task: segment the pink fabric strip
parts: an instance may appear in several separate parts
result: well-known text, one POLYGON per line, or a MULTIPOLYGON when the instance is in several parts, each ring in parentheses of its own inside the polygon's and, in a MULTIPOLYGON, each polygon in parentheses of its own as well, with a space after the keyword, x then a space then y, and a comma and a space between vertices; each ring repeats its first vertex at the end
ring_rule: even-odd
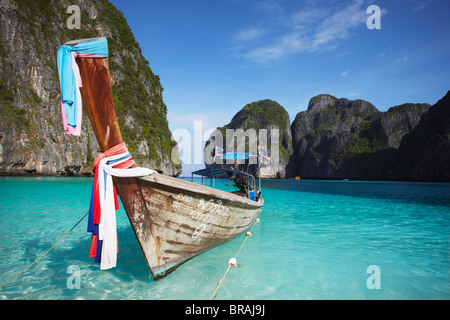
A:
POLYGON ((64 105, 62 99, 61 100, 61 110, 63 122, 64 131, 68 134, 71 135, 74 133, 69 132, 69 128, 74 128, 68 125, 68 121, 67 116, 65 112, 64 105))
POLYGON ((93 54, 85 53, 77 53, 78 58, 79 57, 94 58, 101 58, 105 57, 105 56, 93 54))
POLYGON ((77 126, 75 127, 68 125, 68 121, 67 117, 62 100, 61 101, 61 109, 63 120, 63 124, 64 130, 67 134, 71 135, 80 136, 81 134, 82 110, 82 102, 81 93, 79 88, 82 87, 82 82, 79 69, 76 61, 76 57, 95 58, 103 58, 104 56, 93 54, 82 53, 78 53, 74 51, 71 52, 72 58, 72 68, 74 73, 77 89, 77 99, 78 105, 77 122, 77 126))
POLYGON ((81 134, 81 130, 82 110, 82 106, 80 89, 78 88, 82 87, 82 82, 79 69, 77 64, 76 61, 76 57, 80 55, 73 51, 71 52, 72 58, 72 67, 74 74, 76 82, 77 90, 76 89, 78 107, 77 110, 78 110, 77 115, 77 125, 75 128, 69 125, 67 126, 71 128, 67 128, 69 133, 70 134, 78 136, 82 135, 81 134))

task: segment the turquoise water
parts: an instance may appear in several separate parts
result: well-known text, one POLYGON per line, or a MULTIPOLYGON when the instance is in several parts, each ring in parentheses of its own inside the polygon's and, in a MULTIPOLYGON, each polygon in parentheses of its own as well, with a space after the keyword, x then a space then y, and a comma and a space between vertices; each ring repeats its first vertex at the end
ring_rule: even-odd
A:
MULTIPOLYGON (((450 184, 377 182, 264 180, 263 193, 266 203, 253 233, 238 256, 239 268, 232 269, 220 288, 216 299, 450 299, 449 267, 450 215, 450 184), (372 275, 366 269, 374 264, 379 267, 375 282, 380 283, 380 289, 368 289, 367 281, 372 275)), ((245 236, 241 236, 190 260, 167 277, 158 281, 152 279, 142 253, 123 209, 117 212, 119 245, 118 266, 113 270, 101 271, 88 256, 90 236, 86 231, 86 219, 51 251, 38 262, 0 290, 0 299, 208 299, 226 270, 228 259, 236 254, 245 236), (79 269, 80 288, 69 289, 76 274, 68 273, 70 265, 79 269)), ((0 285, 25 268, 63 236, 88 210, 92 178, 18 178, 2 177, 0 181, 0 285)))

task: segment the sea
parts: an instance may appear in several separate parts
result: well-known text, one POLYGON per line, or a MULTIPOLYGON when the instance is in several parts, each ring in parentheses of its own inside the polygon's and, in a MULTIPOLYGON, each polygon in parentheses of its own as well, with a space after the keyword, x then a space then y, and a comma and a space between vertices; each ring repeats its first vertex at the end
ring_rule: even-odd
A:
MULTIPOLYGON (((450 250, 450 183, 290 180, 262 180, 262 195, 265 201, 260 217, 237 257, 238 267, 231 268, 217 291, 216 300, 400 300, 433 299, 446 300, 450 298, 450 250)), ((0 300, 108 300, 112 299, 181 300, 209 300, 227 269, 227 261, 236 254, 246 238, 244 234, 189 261, 161 280, 153 280, 143 255, 122 206, 117 212, 117 224, 119 247, 117 268, 102 272, 89 256, 90 235, 87 231, 87 217, 74 227, 88 210, 93 179, 72 177, 0 177, 0 287, 0 300), (71 229, 64 239, 56 243, 71 229), (55 244, 54 248, 46 253, 55 244)), ((225 182, 217 181, 216 186, 225 188, 225 182)))

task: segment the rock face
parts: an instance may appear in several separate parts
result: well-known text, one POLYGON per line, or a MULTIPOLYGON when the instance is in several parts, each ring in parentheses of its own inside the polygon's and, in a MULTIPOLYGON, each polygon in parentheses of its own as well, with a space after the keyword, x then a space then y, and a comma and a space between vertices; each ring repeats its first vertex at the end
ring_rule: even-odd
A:
POLYGON ((153 74, 123 15, 112 4, 105 0, 81 0, 76 2, 81 10, 81 29, 71 29, 67 28, 67 20, 71 15, 66 9, 74 3, 67 0, 0 0, 0 174, 89 175, 92 167, 92 162, 99 151, 96 140, 86 116, 83 116, 82 131, 81 137, 72 137, 63 133, 60 103, 61 98, 57 72, 56 53, 60 45, 70 40, 104 36, 108 36, 110 70, 116 110, 123 137, 129 149, 138 165, 155 169, 169 175, 179 175, 182 167, 170 158, 171 152, 177 144, 172 140, 167 121, 167 110, 162 98, 162 88, 158 76, 153 74))
MULTIPOLYGON (((233 118, 230 123, 217 129, 211 136, 206 145, 205 152, 214 152, 215 145, 225 148, 227 152, 249 152, 256 155, 258 144, 267 147, 266 157, 272 159, 266 161, 262 166, 260 172, 257 165, 252 165, 247 161, 239 166, 241 168, 257 177, 266 178, 284 178, 291 177, 294 173, 294 168, 291 162, 293 151, 289 116, 286 110, 276 102, 268 99, 246 104, 233 118), (227 138, 230 139, 230 134, 227 135, 227 130, 236 136, 234 146, 227 144, 227 138), (216 140, 216 135, 219 131, 221 135, 222 141, 216 140), (254 129, 254 139, 248 138, 251 134, 250 129, 254 129), (239 145, 242 146, 242 150, 237 149, 239 145), (242 129, 240 135, 238 129, 242 129)), ((231 164, 227 164, 224 160, 224 167, 236 166, 231 164)), ((215 166, 207 164, 207 167, 215 166)))
MULTIPOLYGON (((229 151, 226 145, 226 129, 243 129, 246 133, 250 129, 279 129, 279 162, 263 164, 260 174, 264 178, 292 178, 296 176, 308 179, 348 179, 383 180, 450 181, 450 91, 434 105, 408 103, 390 108, 385 112, 381 112, 369 102, 362 100, 339 99, 327 94, 317 95, 310 100, 307 110, 298 114, 289 128, 289 117, 285 109, 275 101, 265 100, 250 103, 235 115, 229 124, 216 130, 223 136, 222 141, 216 141, 214 132, 206 145, 205 152, 214 155, 214 145, 224 146, 229 151)), ((248 166, 247 162, 239 168, 258 176, 257 166, 248 166)), ((251 142, 246 140, 248 135, 243 135, 238 139, 248 152, 251 142)), ((270 149, 276 141, 268 136, 269 158, 275 158, 270 149)))
POLYGON ((432 108, 427 104, 405 104, 393 107, 385 112, 381 112, 368 102, 361 100, 338 99, 329 95, 320 95, 311 99, 307 111, 298 113, 292 125, 292 131, 296 174, 304 178, 339 179, 398 180, 449 180, 448 168, 449 104, 448 94, 432 108))
POLYGON ((363 100, 351 101, 344 99, 338 99, 329 95, 319 95, 310 100, 307 111, 298 113, 292 125, 295 166, 297 174, 304 178, 325 176, 330 177, 338 177, 344 169, 342 165, 344 160, 355 152, 359 152, 358 148, 376 148, 377 141, 366 139, 364 145, 357 142, 360 134, 365 138, 369 138, 366 133, 372 129, 371 119, 378 115, 378 110, 371 104, 363 100))
POLYGON ((394 168, 395 175, 394 179, 406 179, 436 181, 450 181, 450 90, 445 96, 434 105, 423 115, 416 127, 403 137, 399 147, 394 168))

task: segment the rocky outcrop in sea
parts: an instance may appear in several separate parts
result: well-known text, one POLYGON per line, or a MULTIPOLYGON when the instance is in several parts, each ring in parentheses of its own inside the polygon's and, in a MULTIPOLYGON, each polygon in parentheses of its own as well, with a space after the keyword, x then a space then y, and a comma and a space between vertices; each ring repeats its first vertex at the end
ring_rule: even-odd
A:
POLYGON ((206 165, 206 167, 213 167, 238 168, 246 171, 258 177, 265 178, 288 178, 293 176, 294 172, 294 168, 291 162, 293 152, 289 113, 278 102, 267 99, 250 103, 245 106, 232 118, 231 122, 223 127, 219 127, 211 136, 207 142, 205 148, 206 153, 210 153, 210 156, 214 156, 215 145, 221 147, 227 152, 248 152, 252 154, 257 154, 257 147, 261 146, 267 149, 266 157, 261 166, 260 171, 256 162, 251 163, 251 159, 247 159, 244 163, 227 163, 225 159, 221 165, 216 163, 221 160, 217 159, 215 163, 206 165), (215 136, 220 132, 220 139, 215 136), (230 135, 234 135, 236 138, 231 139, 230 135), (228 141, 232 142, 231 146, 228 141), (242 150, 238 149, 242 146, 242 150))
MULTIPOLYGON (((247 129, 279 128, 280 161, 272 164, 272 168, 263 172, 274 173, 260 176, 266 178, 292 178, 298 176, 305 179, 338 179, 385 180, 450 181, 450 93, 447 94, 433 106, 422 103, 408 103, 393 107, 384 112, 379 111, 372 103, 362 100, 351 100, 344 98, 337 98, 328 94, 321 94, 310 99, 307 110, 298 113, 290 126, 288 125, 289 117, 285 109, 275 101, 267 100, 258 101, 247 105, 235 115, 229 124, 218 129, 224 136, 226 128, 249 130, 247 129)), ((241 167, 258 177, 258 168, 241 166, 241 167)), ((206 146, 215 141, 210 139, 206 146)), ((269 147, 275 141, 269 141, 269 147)))
POLYGON ((344 98, 338 99, 330 95, 319 95, 311 99, 306 111, 298 113, 292 124, 292 130, 294 150, 294 161, 296 169, 296 174, 303 178, 362 179, 390 179, 394 177, 391 164, 403 137, 417 126, 422 115, 431 107, 427 104, 405 104, 391 108, 385 112, 380 112, 372 103, 362 100, 349 100, 344 98))

